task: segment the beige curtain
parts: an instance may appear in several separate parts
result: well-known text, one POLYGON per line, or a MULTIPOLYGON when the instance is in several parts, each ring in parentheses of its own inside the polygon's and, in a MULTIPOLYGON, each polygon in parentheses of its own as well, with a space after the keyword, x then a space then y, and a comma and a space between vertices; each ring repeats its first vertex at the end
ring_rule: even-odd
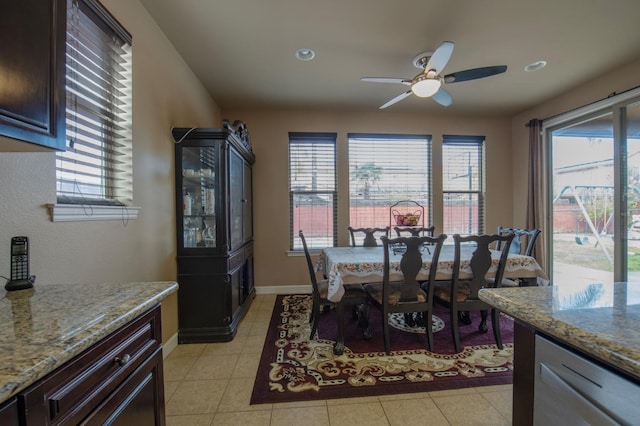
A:
POLYGON ((541 121, 537 119, 532 119, 526 125, 529 129, 529 154, 528 177, 528 187, 527 210, 526 224, 528 229, 538 228, 542 231, 537 240, 533 253, 543 270, 548 271, 546 267, 547 260, 546 245, 546 238, 544 226, 545 199, 543 194, 546 192, 544 187, 543 152, 541 130, 541 121))

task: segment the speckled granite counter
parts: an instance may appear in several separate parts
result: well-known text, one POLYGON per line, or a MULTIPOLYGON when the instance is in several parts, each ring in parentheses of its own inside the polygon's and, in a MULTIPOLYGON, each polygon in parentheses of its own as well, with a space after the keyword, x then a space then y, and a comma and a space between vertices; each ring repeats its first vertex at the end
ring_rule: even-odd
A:
POLYGON ((148 310, 172 293, 177 292, 178 286, 176 282, 135 282, 92 285, 36 285, 34 289, 7 292, 2 288, 0 294, 0 403, 4 401, 60 366, 122 326, 148 310))
POLYGON ((640 283, 617 283, 609 285, 599 283, 580 286, 526 287, 520 288, 485 289, 480 291, 480 298, 505 313, 529 325, 540 332, 558 340, 640 380, 640 283))

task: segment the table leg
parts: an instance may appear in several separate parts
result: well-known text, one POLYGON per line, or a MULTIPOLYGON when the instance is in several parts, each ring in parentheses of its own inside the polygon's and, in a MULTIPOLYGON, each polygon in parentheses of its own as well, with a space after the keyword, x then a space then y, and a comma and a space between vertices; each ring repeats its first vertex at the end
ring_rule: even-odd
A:
POLYGON ((465 325, 470 325, 472 322, 468 311, 459 311, 458 313, 458 317, 460 322, 465 325))
POLYGON ((338 323, 338 338, 334 345, 333 352, 336 355, 342 355, 344 352, 344 304, 341 300, 340 302, 336 303, 336 313, 337 317, 336 319, 338 323))

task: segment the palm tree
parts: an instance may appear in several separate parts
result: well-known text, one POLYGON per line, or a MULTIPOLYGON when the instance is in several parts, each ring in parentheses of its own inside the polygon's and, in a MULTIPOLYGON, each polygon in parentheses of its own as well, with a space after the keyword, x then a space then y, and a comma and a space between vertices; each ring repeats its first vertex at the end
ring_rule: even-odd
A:
POLYGON ((379 181, 383 170, 381 166, 376 166, 374 162, 369 162, 360 166, 356 165, 354 173, 354 178, 358 183, 362 183, 363 187, 363 193, 365 201, 370 199, 370 189, 372 185, 379 181))

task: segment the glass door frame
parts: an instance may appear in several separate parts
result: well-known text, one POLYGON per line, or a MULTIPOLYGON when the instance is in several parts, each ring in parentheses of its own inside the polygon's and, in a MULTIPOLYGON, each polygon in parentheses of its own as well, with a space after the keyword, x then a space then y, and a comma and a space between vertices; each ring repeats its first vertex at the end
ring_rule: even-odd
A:
POLYGON ((628 272, 627 267, 627 253, 628 238, 626 226, 628 214, 626 206, 627 192, 619 190, 627 180, 626 158, 627 154, 627 117, 626 112, 629 105, 640 102, 640 87, 622 93, 568 112, 543 120, 541 126, 544 162, 543 168, 544 172, 543 180, 546 193, 546 205, 544 215, 545 243, 545 249, 548 261, 547 266, 549 277, 553 277, 553 192, 552 133, 556 130, 587 121, 603 115, 612 114, 614 154, 614 199, 616 216, 614 218, 614 256, 613 278, 614 282, 627 281, 628 272))

